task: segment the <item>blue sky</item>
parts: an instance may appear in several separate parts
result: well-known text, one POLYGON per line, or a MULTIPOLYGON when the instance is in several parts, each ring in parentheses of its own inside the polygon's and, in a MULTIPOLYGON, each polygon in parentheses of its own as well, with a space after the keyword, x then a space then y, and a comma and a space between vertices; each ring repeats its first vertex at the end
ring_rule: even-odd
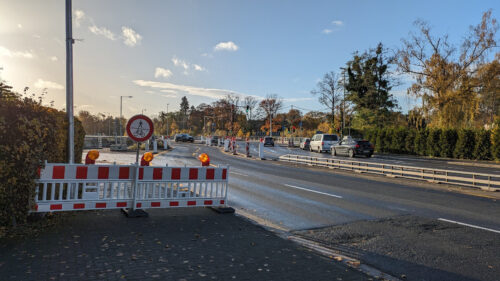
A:
MULTIPOLYGON (((124 115, 128 117, 145 109, 147 114, 152 115, 165 109, 168 102, 170 111, 178 109, 181 97, 186 95, 191 104, 209 103, 230 92, 261 97, 274 92, 283 98, 286 104, 308 109, 324 109, 310 93, 318 80, 328 71, 338 71, 350 58, 353 52, 375 47, 379 41, 389 48, 399 48, 401 40, 414 28, 412 24, 417 18, 430 22, 436 35, 449 34, 452 42, 458 42, 468 30, 468 26, 479 23, 483 12, 493 8, 493 16, 498 18, 499 1, 228 1, 185 1, 73 0, 74 20, 74 38, 83 39, 74 45, 75 106, 77 111, 82 109, 116 115, 119 111, 119 95, 132 95, 133 98, 124 102, 124 115)), ((47 88, 47 102, 53 99, 57 108, 64 108, 65 95, 64 0, 0 0, 0 68, 0 77, 20 91, 26 86, 38 93, 47 88)), ((404 112, 416 102, 405 97, 404 85, 393 92, 404 112)))

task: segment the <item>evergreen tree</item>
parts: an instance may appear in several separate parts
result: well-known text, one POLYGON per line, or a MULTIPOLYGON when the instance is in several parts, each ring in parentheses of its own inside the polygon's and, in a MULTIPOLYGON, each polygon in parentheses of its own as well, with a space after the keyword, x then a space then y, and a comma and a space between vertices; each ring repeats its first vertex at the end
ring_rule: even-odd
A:
POLYGON ((388 121, 389 116, 389 112, 397 106, 396 101, 389 92, 393 88, 394 81, 390 79, 389 64, 392 60, 392 58, 387 57, 383 46, 380 42, 376 49, 372 49, 366 52, 361 55, 355 54, 353 59, 347 63, 347 68, 348 80, 346 84, 346 90, 349 92, 346 98, 354 104, 354 110, 358 113, 363 113, 363 120, 369 120, 368 126, 382 125, 388 121))
POLYGON ((491 160, 492 157, 491 152, 491 147, 490 132, 483 129, 479 131, 478 131, 476 135, 476 143, 474 151, 474 155, 476 159, 481 160, 491 160))

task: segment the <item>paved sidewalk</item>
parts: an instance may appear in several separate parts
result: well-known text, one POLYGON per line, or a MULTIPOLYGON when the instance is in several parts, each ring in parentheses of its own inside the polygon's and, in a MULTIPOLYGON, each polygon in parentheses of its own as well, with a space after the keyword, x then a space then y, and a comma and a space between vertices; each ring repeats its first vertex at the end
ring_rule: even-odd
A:
POLYGON ((370 280, 369 277, 336 261, 318 255, 292 242, 278 237, 274 234, 238 216, 225 214, 218 214, 207 208, 179 209, 149 210, 150 218, 126 218, 118 210, 79 212, 72 215, 57 227, 49 229, 37 237, 27 238, 19 240, 6 239, 0 240, 0 280, 259 280, 370 280))

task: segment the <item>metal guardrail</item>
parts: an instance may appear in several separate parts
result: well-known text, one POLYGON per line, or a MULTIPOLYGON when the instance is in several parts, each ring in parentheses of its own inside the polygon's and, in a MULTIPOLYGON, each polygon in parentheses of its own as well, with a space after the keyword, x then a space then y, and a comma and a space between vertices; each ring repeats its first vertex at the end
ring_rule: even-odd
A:
POLYGON ((467 172, 451 170, 436 169, 421 167, 396 165, 390 164, 368 162, 336 159, 330 158, 322 158, 307 156, 287 154, 279 157, 280 161, 299 163, 312 166, 318 166, 339 169, 349 170, 361 173, 381 174, 390 177, 408 178, 418 180, 423 180, 435 183, 443 183, 464 186, 470 186, 489 191, 500 191, 500 174, 491 174, 467 172))

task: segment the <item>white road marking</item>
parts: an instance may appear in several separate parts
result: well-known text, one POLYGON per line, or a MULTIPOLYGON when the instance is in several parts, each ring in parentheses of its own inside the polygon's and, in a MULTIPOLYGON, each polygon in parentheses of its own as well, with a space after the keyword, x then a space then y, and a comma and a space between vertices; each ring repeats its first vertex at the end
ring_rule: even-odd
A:
POLYGON ((232 171, 229 172, 234 174, 243 176, 248 177, 248 175, 236 172, 232 171))
POLYGON ((292 185, 287 184, 283 184, 286 186, 302 190, 311 192, 316 193, 333 197, 338 198, 343 198, 343 197, 338 195, 326 193, 309 189, 292 185))
POLYGON ((452 223, 453 223, 470 227, 480 229, 497 233, 500 233, 500 230, 497 230, 483 227, 469 224, 456 221, 446 219, 442 218, 438 218, 438 220, 447 222, 452 223))

